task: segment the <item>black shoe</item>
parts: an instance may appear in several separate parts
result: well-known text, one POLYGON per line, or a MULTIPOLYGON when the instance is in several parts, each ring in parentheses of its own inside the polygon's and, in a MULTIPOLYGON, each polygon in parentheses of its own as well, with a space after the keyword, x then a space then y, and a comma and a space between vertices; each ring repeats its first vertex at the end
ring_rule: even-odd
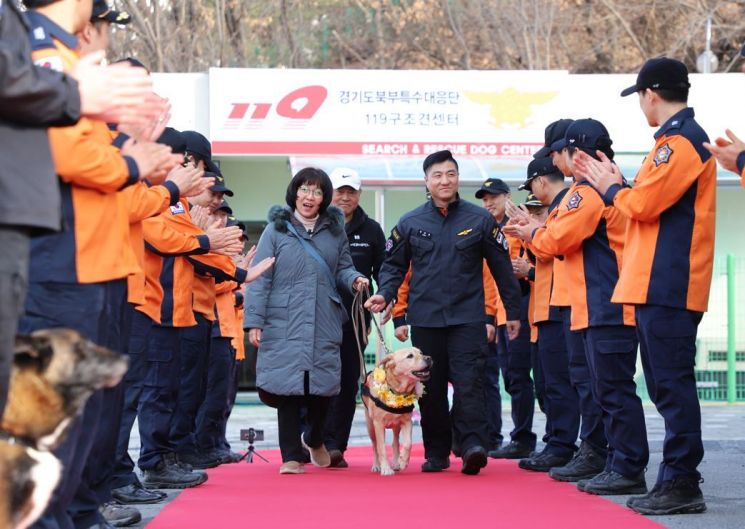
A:
POLYGON ((329 467, 334 468, 348 468, 348 464, 344 458, 343 454, 340 450, 332 449, 328 451, 331 461, 329 467))
POLYGON ((489 451, 488 453, 489 457, 497 459, 521 459, 530 457, 535 448, 535 444, 530 444, 511 441, 509 444, 498 449, 489 451))
POLYGON ((545 450, 534 457, 520 460, 518 466, 523 469, 532 471, 543 472, 549 472, 551 468, 564 466, 571 460, 571 456, 562 457, 546 451, 545 450))
POLYGON ((481 469, 487 466, 487 454, 485 449, 480 446, 475 446, 466 450, 462 458, 462 466, 461 473, 468 475, 477 475, 481 469))
POLYGON ((112 501, 104 504, 99 507, 99 511, 107 523, 115 527, 124 527, 136 524, 141 521, 142 517, 140 512, 136 508, 118 504, 118 503, 112 501))
POLYGON ((569 463, 564 466, 552 468, 549 472, 549 476, 557 481, 570 482, 575 482, 584 479, 591 479, 604 471, 606 462, 604 457, 599 454, 586 442, 582 442, 579 449, 569 463))
POLYGON ((186 472, 175 465, 168 465, 162 460, 154 469, 146 470, 142 473, 144 474, 143 485, 151 488, 170 489, 181 489, 194 487, 203 484, 207 479, 206 473, 190 472, 186 472))
POLYGON ((163 501, 168 495, 158 491, 147 490, 139 482, 133 484, 111 490, 112 496, 117 502, 123 504, 154 504, 163 501))
POLYGON ((422 464, 421 469, 422 472, 440 472, 446 469, 450 466, 449 458, 440 458, 430 457, 422 464))
POLYGON ((601 495, 615 495, 646 494, 647 492, 646 481, 643 472, 632 478, 626 477, 614 471, 602 473, 584 484, 583 491, 590 494, 601 495))
POLYGON ((577 489, 584 492, 584 487, 591 481, 595 480, 604 479, 603 476, 604 476, 609 473, 605 471, 604 471, 599 474, 593 477, 593 478, 586 479, 582 479, 578 481, 577 482, 577 489))
POLYGON ((211 453, 203 454, 178 454, 177 456, 178 462, 187 465, 193 469, 201 469, 199 470, 214 468, 221 464, 221 458, 211 453))
POLYGON ((699 484, 699 478, 688 476, 680 476, 657 485, 645 496, 632 497, 627 502, 627 506, 636 512, 647 515, 666 515, 702 513, 706 511, 706 505, 699 484))
POLYGON ((206 459, 210 459, 219 461, 218 465, 227 464, 231 464, 236 463, 242 460, 243 456, 240 454, 229 450, 217 449, 217 448, 207 452, 204 456, 206 459))

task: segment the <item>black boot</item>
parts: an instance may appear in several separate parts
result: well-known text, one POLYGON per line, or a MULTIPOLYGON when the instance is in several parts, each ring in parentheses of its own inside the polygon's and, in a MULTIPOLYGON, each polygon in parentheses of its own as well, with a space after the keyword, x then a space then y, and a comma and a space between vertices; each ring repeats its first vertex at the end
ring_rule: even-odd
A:
POLYGON ((630 477, 624 476, 614 471, 604 472, 584 483, 582 490, 586 493, 600 495, 616 495, 645 494, 647 491, 646 483, 643 471, 636 476, 630 477))
POLYGON ((172 489, 182 489, 197 486, 203 483, 208 479, 205 473, 186 472, 176 465, 168 465, 165 461, 161 461, 154 469, 149 469, 144 471, 143 485, 151 488, 172 489))
POLYGON ((544 450, 537 455, 533 457, 520 460, 518 466, 523 469, 540 472, 549 472, 552 468, 564 466, 571 460, 571 456, 559 456, 544 449, 544 450))
POLYGON ((604 471, 606 461, 604 457, 599 454, 586 442, 582 442, 579 449, 572 460, 566 466, 552 468, 548 475, 555 480, 567 482, 575 482, 584 479, 590 479, 604 471))
POLYGON ((134 483, 123 487, 116 488, 111 491, 113 499, 122 504, 152 504, 162 502, 168 495, 159 491, 145 489, 138 481, 134 483))
POLYGON ((430 457, 422 464, 421 469, 422 472, 440 472, 446 469, 450 466, 449 458, 442 458, 430 457))
POLYGON ((627 502, 627 506, 636 512, 647 515, 664 515, 702 513, 707 510, 699 483, 699 478, 691 476, 679 476, 673 479, 657 484, 646 496, 632 497, 627 502))
POLYGON ((468 475, 475 475, 479 473, 481 469, 487 466, 487 452, 482 446, 473 446, 465 451, 462 457, 462 466, 461 473, 468 475))
POLYGON ((497 459, 519 459, 528 458, 535 449, 535 443, 523 443, 512 441, 509 444, 498 449, 489 451, 489 457, 497 459))

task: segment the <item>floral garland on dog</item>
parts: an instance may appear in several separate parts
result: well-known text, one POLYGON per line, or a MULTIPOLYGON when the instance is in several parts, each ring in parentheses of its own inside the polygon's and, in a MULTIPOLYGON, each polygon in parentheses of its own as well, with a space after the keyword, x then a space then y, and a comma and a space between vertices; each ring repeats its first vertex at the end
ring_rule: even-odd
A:
POLYGON ((390 389, 386 381, 386 371, 381 367, 377 367, 373 370, 373 374, 370 389, 373 390, 378 399, 388 406, 395 408, 400 408, 414 405, 424 392, 421 384, 417 384, 417 388, 413 393, 405 394, 399 394, 390 389))

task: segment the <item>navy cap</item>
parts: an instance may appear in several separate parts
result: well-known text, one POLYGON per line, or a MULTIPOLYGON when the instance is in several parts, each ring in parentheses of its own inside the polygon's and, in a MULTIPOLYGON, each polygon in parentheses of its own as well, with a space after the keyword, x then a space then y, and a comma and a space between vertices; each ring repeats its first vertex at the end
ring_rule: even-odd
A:
POLYGON ((605 126, 600 121, 589 118, 574 121, 567 130, 564 138, 552 144, 552 148, 558 151, 565 147, 570 146, 578 148, 596 157, 596 150, 604 151, 609 158, 613 159, 613 150, 610 148, 613 143, 605 126))
POLYGON ((205 160, 210 160, 212 156, 211 149, 211 145, 208 139, 203 135, 195 131, 183 131, 182 133, 186 139, 187 147, 187 151, 196 155, 205 160))
POLYGON ((212 177, 216 180, 214 184, 209 190, 215 193, 222 193, 227 196, 231 197, 235 194, 226 186, 224 177, 220 174, 209 171, 205 171, 203 177, 212 177))
POLYGON ((520 190, 526 190, 531 191, 531 184, 533 179, 540 176, 555 174, 561 174, 558 168, 553 163, 551 157, 535 158, 529 164, 527 170, 527 180, 517 188, 520 190))
POLYGON ((545 128, 544 135, 544 146, 533 155, 534 158, 543 158, 549 156, 553 149, 551 148, 553 143, 563 138, 568 127, 573 123, 573 119, 561 119, 551 123, 545 128))
POLYGON ((210 159, 206 159, 204 163, 205 163, 205 171, 212 172, 210 173, 214 173, 217 175, 222 176, 222 173, 220 168, 218 164, 214 161, 210 159))
POLYGON ((233 211, 226 200, 223 200, 219 207, 215 210, 219 211, 223 211, 227 213, 228 215, 232 215, 233 211))
POLYGON ((688 78, 688 69, 683 63, 677 60, 664 57, 649 59, 642 67, 638 74, 636 83, 632 86, 622 91, 620 96, 624 97, 645 89, 664 89, 671 90, 687 94, 691 85, 688 78))
POLYGON ((523 204, 527 207, 542 207, 546 206, 533 194, 532 193, 528 194, 524 203, 523 204))
POLYGON ((487 194, 507 194, 511 192, 510 188, 503 180, 496 178, 490 178, 484 181, 480 189, 475 193, 475 197, 479 199, 483 198, 487 194))
POLYGON ((182 133, 175 129, 170 127, 166 127, 161 135, 156 142, 162 144, 170 146, 173 153, 182 154, 186 152, 186 139, 184 138, 182 133))
POLYGON ((90 20, 92 22, 104 21, 112 24, 125 25, 129 24, 132 20, 131 16, 126 12, 113 10, 109 6, 106 0, 93 0, 92 12, 90 20))

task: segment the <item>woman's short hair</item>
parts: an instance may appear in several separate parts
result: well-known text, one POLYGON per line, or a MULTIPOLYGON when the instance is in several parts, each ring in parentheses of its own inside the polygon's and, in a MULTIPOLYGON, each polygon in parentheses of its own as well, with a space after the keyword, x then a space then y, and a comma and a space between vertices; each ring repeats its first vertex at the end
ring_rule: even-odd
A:
POLYGON ((319 214, 325 213, 332 200, 333 192, 333 187, 330 179, 326 172, 318 168, 309 167, 300 170, 292 179, 287 187, 286 196, 286 204, 294 211, 296 207, 296 201, 299 188, 303 185, 315 185, 323 191, 323 198, 319 210, 319 214))

